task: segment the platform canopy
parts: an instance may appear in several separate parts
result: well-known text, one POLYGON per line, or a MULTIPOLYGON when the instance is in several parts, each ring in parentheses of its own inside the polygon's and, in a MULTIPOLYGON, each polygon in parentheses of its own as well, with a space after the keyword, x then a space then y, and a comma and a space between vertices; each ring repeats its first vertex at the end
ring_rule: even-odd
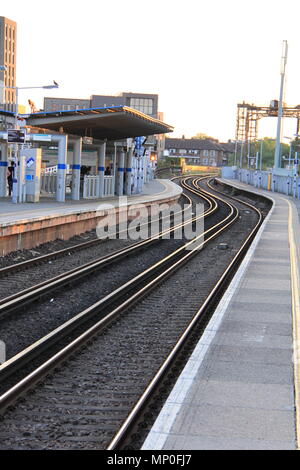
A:
POLYGON ((47 129, 53 131, 59 131, 67 134, 78 135, 84 137, 91 137, 95 139, 119 140, 131 137, 143 136, 173 132, 173 127, 165 123, 131 108, 124 106, 118 106, 116 107, 94 108, 66 111, 41 112, 19 116, 26 119, 26 124, 29 126, 47 129))

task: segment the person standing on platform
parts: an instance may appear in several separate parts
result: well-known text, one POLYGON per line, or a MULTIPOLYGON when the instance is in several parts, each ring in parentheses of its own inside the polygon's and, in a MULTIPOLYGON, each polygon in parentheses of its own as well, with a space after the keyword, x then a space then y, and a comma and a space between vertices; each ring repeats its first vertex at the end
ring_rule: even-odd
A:
POLYGON ((11 161, 11 163, 7 170, 7 180, 8 184, 9 196, 11 196, 13 184, 14 172, 14 162, 11 161))

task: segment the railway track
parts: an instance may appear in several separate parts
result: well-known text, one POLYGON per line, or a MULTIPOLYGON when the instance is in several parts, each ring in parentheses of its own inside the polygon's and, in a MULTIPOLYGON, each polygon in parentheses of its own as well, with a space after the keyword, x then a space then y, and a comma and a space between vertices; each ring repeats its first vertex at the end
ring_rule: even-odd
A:
MULTIPOLYGON (((146 239, 132 244, 128 247, 123 248, 107 255, 94 259, 69 271, 63 273, 15 293, 7 297, 0 299, 0 317, 21 306, 23 307, 28 303, 40 298, 44 295, 49 294, 55 290, 73 282, 77 281, 81 278, 106 267, 142 250, 148 249, 151 245, 160 241, 163 237, 180 229, 204 217, 208 217, 218 209, 215 201, 208 196, 203 195, 202 198, 207 203, 208 207, 200 217, 191 217, 183 223, 177 222, 169 228, 158 232, 146 239)), ((21 263, 0 269, 0 278, 17 271, 22 273, 29 268, 45 261, 69 254, 73 250, 76 252, 83 249, 103 243, 103 240, 94 240, 93 242, 89 242, 74 246, 71 250, 67 248, 54 253, 21 263)), ((192 206, 192 200, 185 194, 188 203, 187 207, 181 212, 188 211, 192 206)), ((188 185, 184 184, 184 187, 190 191, 194 191, 188 185)), ((165 217, 159 219, 161 222, 165 217)), ((147 225, 147 222, 142 225, 147 225)))
MULTIPOLYGON (((39 284, 47 284, 51 278, 53 282, 64 276, 67 271, 74 273, 78 272, 85 267, 90 267, 90 273, 93 264, 99 262, 103 267, 105 257, 107 266, 110 259, 117 263, 117 255, 119 259, 130 254, 134 251, 143 250, 149 242, 151 244, 150 238, 156 238, 152 233, 146 243, 135 243, 130 239, 122 239, 122 236, 127 235, 127 228, 118 229, 117 236, 117 240, 94 239, 86 242, 67 247, 63 249, 25 261, 1 268, 0 271, 0 306, 7 302, 9 297, 12 299, 18 295, 19 291, 24 290, 24 294, 39 284), (111 253, 111 258, 106 254, 103 257, 103 253, 111 253)), ((190 211, 193 205, 193 200, 185 193, 182 198, 186 201, 184 211, 175 212, 174 217, 176 218, 180 217, 181 213, 190 211)), ((205 216, 212 214, 217 208, 212 209, 211 201, 206 198, 202 199, 206 205, 206 211, 205 216)), ((140 226, 141 230, 149 225, 149 221, 143 221, 140 226)), ((168 216, 163 215, 157 219, 161 224, 168 216)), ((157 226, 157 231, 159 235, 159 229, 157 226)), ((130 236, 130 227, 128 231, 130 236)))
MULTIPOLYGON (((109 329, 113 330, 113 325, 123 312, 133 310, 141 304, 141 300, 153 292, 174 275, 179 276, 180 270, 187 262, 197 258, 199 250, 195 248, 187 252, 187 247, 194 242, 188 242, 108 295, 77 315, 54 331, 2 365, 0 369, 0 378, 2 382, 24 367, 25 363, 31 361, 54 344, 58 345, 62 338, 66 338, 82 324, 89 325, 79 335, 57 350, 54 354, 25 376, 18 382, 4 392, 0 398, 0 406, 2 413, 21 395, 38 381, 42 379, 55 367, 68 358, 77 350, 93 339, 102 331, 109 329), (92 324, 88 324, 87 319, 93 319, 92 324)), ((168 354, 168 358, 159 369, 159 373, 150 381, 150 385, 134 407, 132 412, 108 448, 118 448, 126 440, 126 436, 136 421, 146 403, 158 385, 174 358, 182 347, 185 338, 189 335, 188 331, 192 329, 207 307, 224 286, 235 268, 236 263, 240 260, 257 231, 262 219, 260 212, 254 206, 248 208, 256 214, 257 222, 238 253, 223 274, 220 280, 206 296, 202 306, 198 312, 193 318, 188 328, 180 337, 174 349, 168 354)), ((228 209, 226 216, 205 231, 204 235, 198 235, 199 243, 205 247, 211 243, 214 239, 239 220, 239 209, 219 195, 212 197, 209 191, 200 190, 198 185, 201 180, 200 178, 191 179, 183 179, 183 185, 188 186, 184 189, 192 192, 196 195, 207 199, 208 208, 205 213, 214 213, 220 203, 226 205, 228 209), (193 189, 188 183, 192 183, 193 189)))
MULTIPOLYGON (((131 246, 98 259, 65 273, 31 287, 6 298, 0 300, 0 320, 7 317, 8 314, 17 316, 19 310, 23 311, 25 306, 28 309, 34 302, 39 301, 47 296, 52 295, 58 290, 68 286, 72 283, 76 283, 95 272, 100 271, 111 264, 115 264, 117 270, 121 260, 140 251, 146 249, 154 243, 157 243, 163 235, 189 224, 198 217, 191 217, 191 219, 161 232, 156 236, 146 239, 131 246)), ((18 369, 25 363, 30 361, 55 342, 56 342, 96 314, 100 309, 104 311, 108 309, 110 305, 120 302, 124 297, 135 290, 160 269, 160 261, 148 269, 118 288, 112 291, 97 303, 97 309, 87 308, 84 313, 80 312, 61 325, 51 331, 42 338, 39 338, 29 346, 18 352, 5 363, 0 369, 0 380, 12 374, 14 370, 18 369)), ((207 216, 216 211, 216 207, 207 196, 201 196, 207 200, 208 207, 204 213, 199 218, 207 216)), ((171 262, 173 258, 181 255, 183 249, 177 249, 173 254, 171 258, 167 256, 163 264, 166 265, 171 262)), ((14 329, 14 322, 11 329, 14 329)))

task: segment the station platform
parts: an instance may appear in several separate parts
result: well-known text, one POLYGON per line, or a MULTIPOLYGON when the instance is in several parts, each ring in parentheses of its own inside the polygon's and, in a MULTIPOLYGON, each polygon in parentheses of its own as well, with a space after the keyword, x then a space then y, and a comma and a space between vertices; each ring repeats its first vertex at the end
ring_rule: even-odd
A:
POLYGON ((155 203, 164 204, 171 204, 177 201, 181 195, 182 189, 176 184, 169 180, 161 179, 155 179, 144 185, 142 194, 120 197, 108 197, 97 199, 75 201, 67 199, 64 204, 48 197, 42 198, 39 203, 30 203, 14 204, 7 198, 0 198, 0 255, 5 255, 15 250, 33 248, 43 243, 57 239, 62 239, 66 240, 72 237, 94 229, 101 218, 107 215, 109 210, 114 210, 118 213, 123 210, 127 210, 128 207, 143 204, 149 207, 155 203))
POLYGON ((219 304, 204 333, 155 422, 143 446, 143 450, 294 450, 300 448, 300 355, 298 351, 300 346, 299 253, 300 228, 299 221, 300 203, 290 197, 257 189, 233 180, 219 179, 225 184, 264 194, 275 202, 271 210, 225 294, 219 304))

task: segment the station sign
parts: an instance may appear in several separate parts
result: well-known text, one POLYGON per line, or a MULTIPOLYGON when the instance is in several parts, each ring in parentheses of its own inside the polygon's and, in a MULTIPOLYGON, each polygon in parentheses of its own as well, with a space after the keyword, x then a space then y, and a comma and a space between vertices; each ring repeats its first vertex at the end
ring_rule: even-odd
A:
POLYGON ((52 138, 51 135, 47 134, 31 134, 32 136, 32 140, 36 141, 40 141, 51 142, 52 138))
POLYGON ((7 142, 9 143, 24 144, 26 139, 26 134, 25 130, 15 129, 8 129, 7 132, 7 142))

